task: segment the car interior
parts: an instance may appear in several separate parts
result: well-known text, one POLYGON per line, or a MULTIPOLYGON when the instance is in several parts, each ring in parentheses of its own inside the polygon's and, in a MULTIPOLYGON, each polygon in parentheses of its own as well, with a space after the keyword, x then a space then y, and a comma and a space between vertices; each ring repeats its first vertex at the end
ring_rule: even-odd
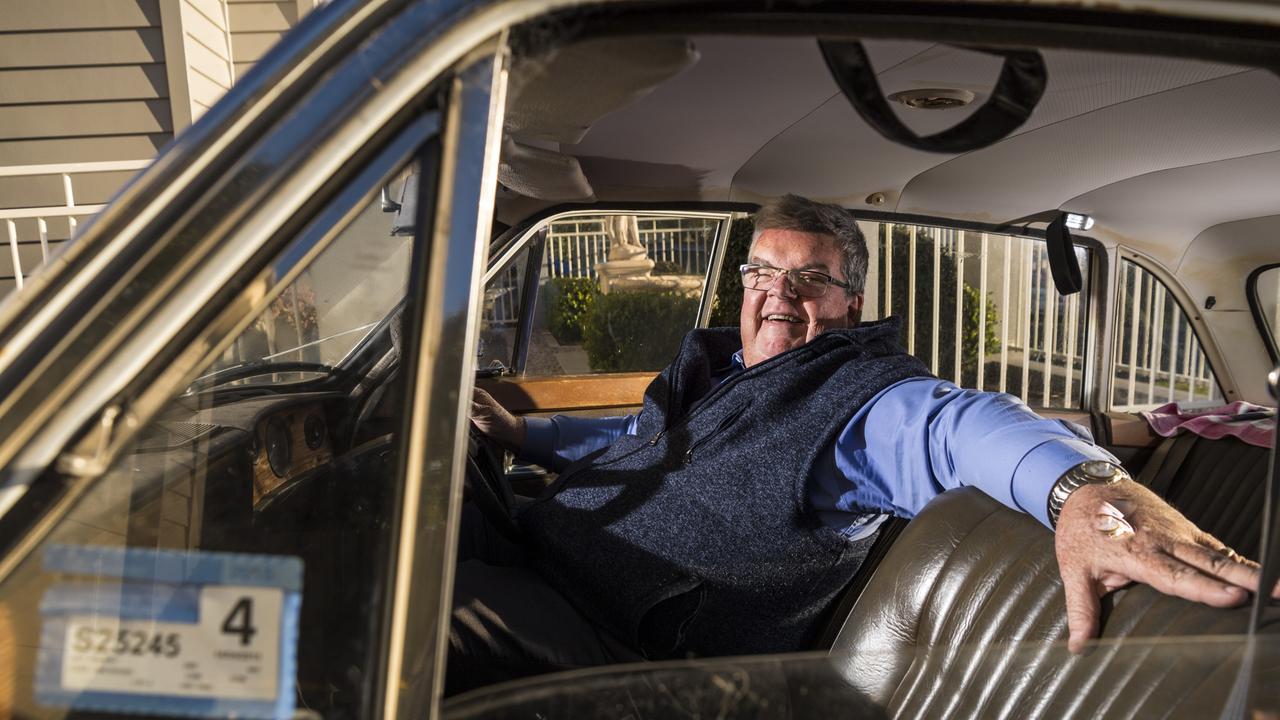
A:
MULTIPOLYGON (((637 412, 645 389, 687 329, 736 323, 752 211, 787 192, 844 206, 857 217, 873 253, 864 318, 905 317, 903 342, 938 375, 961 386, 1013 393, 1042 414, 1086 427, 1132 474, 1207 531, 1247 557, 1260 556, 1270 449, 1231 437, 1159 436, 1142 413, 1171 402, 1202 409, 1240 401, 1274 408, 1266 377, 1278 360, 1275 325, 1280 318, 1280 131, 1280 53, 1265 35, 1197 41, 1184 20, 1151 31, 1090 28, 1081 18, 1062 34, 971 23, 948 27, 845 20, 820 29, 798 15, 774 27, 748 16, 717 24, 701 16, 638 29, 607 15, 536 22, 513 32, 491 241, 480 322, 476 382, 516 414, 607 416, 637 412), (638 329, 600 331, 589 317, 605 308, 638 329), (576 291, 596 304, 575 316, 568 308, 576 291)), ((373 603, 388 542, 404 413, 402 354, 410 347, 404 298, 418 178, 411 165, 346 222, 343 238, 141 435, 128 459, 52 541, 294 555, 304 558, 306 573, 297 666, 299 706, 326 718, 358 715, 368 680, 373 603)), ((1214 642, 1248 632, 1251 608, 1212 609, 1135 585, 1107 597, 1101 640, 1083 657, 1066 652, 1066 618, 1051 533, 1036 521, 969 488, 943 494, 915 518, 889 519, 811 647, 830 658, 841 679, 890 717, 1203 717, 1229 704, 1247 655, 1244 642, 1214 642)), ((466 473, 467 500, 518 543, 514 513, 555 479, 472 431, 466 473)), ((32 569, 9 580, 0 596, 12 618, 31 616, 49 579, 32 569)), ((445 715, 468 716, 487 690, 448 700, 445 715)), ((17 647, 36 647, 35 630, 14 626, 17 647)), ((19 669, 15 688, 33 685, 33 663, 19 669)), ((1274 681, 1263 697, 1280 706, 1274 681)))

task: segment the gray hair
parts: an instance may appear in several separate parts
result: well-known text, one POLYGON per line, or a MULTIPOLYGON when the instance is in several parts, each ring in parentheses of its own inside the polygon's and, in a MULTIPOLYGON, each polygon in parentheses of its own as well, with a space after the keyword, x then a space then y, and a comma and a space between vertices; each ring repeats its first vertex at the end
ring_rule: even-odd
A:
POLYGON ((845 293, 850 296, 862 293, 864 289, 869 259, 865 238, 852 214, 838 205, 817 202, 792 194, 788 194, 762 207, 755 216, 752 243, 753 249, 760 234, 766 230, 785 230, 826 235, 834 238, 836 247, 842 258, 841 271, 850 288, 845 293))

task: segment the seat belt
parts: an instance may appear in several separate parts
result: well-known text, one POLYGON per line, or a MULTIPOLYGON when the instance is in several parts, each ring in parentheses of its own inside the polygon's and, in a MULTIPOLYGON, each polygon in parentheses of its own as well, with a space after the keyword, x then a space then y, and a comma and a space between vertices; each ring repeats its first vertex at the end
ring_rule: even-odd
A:
MULTIPOLYGON (((1167 500, 1174 480, 1190 452, 1201 438, 1193 433, 1185 432, 1180 435, 1170 439, 1160 446, 1149 462, 1150 463, 1160 459, 1160 464, 1144 484, 1159 496, 1167 500)), ((1143 476, 1147 475, 1144 468, 1143 476)))

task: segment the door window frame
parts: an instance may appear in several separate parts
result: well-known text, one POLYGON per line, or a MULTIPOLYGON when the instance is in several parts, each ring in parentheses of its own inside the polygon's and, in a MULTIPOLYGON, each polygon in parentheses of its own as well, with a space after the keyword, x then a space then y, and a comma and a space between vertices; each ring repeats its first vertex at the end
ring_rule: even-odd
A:
POLYGON ((494 242, 500 248, 484 275, 483 286, 487 287, 492 280, 510 269, 524 250, 530 251, 524 261, 523 284, 511 362, 507 373, 522 378, 525 374, 527 355, 538 296, 538 286, 545 258, 547 230, 551 223, 567 219, 591 217, 595 218, 621 215, 664 218, 707 219, 718 221, 704 278, 698 313, 693 327, 702 328, 707 326, 733 222, 744 216, 741 203, 727 209, 714 205, 701 209, 665 209, 654 207, 631 207, 619 205, 604 205, 587 209, 550 209, 538 214, 509 234, 514 240, 494 242))

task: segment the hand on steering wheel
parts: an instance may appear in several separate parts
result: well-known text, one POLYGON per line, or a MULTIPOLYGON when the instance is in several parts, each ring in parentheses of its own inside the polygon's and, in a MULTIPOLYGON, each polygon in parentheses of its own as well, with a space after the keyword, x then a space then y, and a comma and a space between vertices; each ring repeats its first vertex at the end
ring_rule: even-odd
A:
POLYGON ((521 533, 514 519, 514 495, 506 480, 502 462, 503 452, 497 437, 515 438, 517 427, 523 441, 523 423, 508 412, 484 391, 476 388, 469 434, 465 479, 468 496, 485 517, 488 522, 510 540, 518 541, 521 533))

